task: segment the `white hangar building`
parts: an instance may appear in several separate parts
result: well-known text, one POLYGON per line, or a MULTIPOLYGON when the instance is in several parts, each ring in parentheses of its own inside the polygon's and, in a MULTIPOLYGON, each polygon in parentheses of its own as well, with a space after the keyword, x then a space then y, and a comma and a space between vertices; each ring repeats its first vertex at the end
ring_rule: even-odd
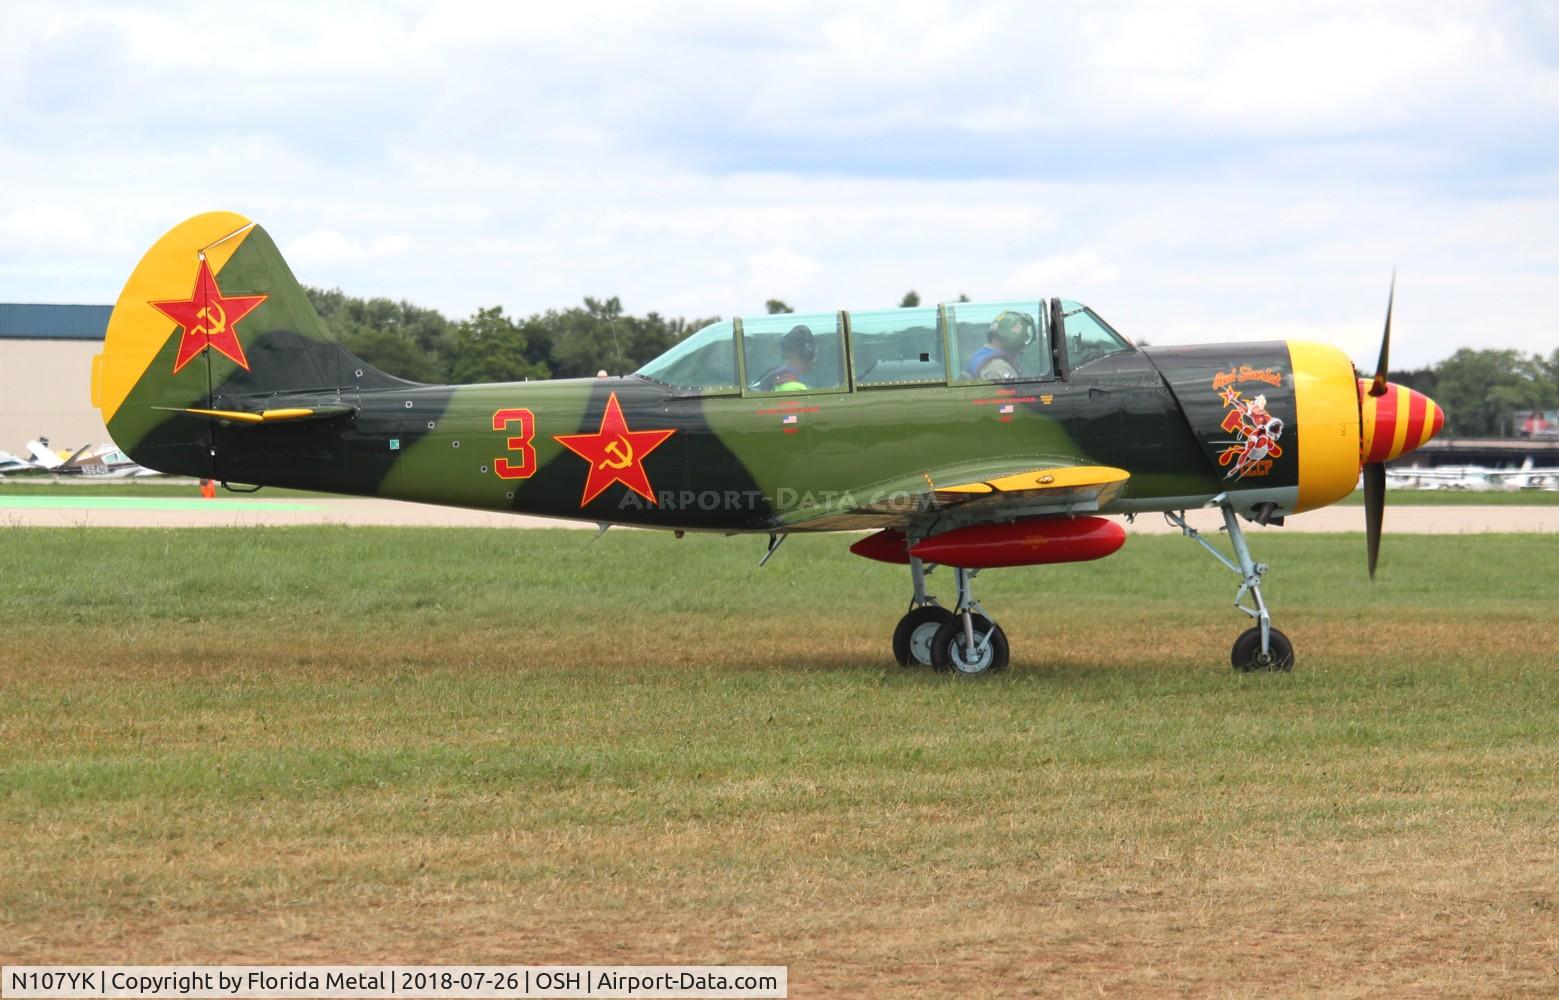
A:
POLYGON ((102 351, 111 305, 0 304, 0 450, 24 454, 24 443, 32 438, 47 437, 53 448, 73 450, 90 443, 94 448, 110 440, 106 427, 90 400, 92 358, 102 351))

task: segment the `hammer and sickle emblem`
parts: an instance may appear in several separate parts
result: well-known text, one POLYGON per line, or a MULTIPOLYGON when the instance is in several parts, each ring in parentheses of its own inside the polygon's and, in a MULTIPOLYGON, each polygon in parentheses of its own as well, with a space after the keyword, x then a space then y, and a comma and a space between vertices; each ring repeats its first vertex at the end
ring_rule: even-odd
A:
POLYGON ((620 436, 615 440, 608 442, 603 450, 613 458, 602 460, 598 467, 616 470, 621 470, 630 466, 633 462, 633 450, 631 445, 624 437, 620 436))
POLYGON ((191 332, 202 334, 209 337, 219 335, 226 331, 227 319, 225 310, 220 303, 212 303, 208 306, 202 307, 196 314, 197 318, 206 322, 191 332))

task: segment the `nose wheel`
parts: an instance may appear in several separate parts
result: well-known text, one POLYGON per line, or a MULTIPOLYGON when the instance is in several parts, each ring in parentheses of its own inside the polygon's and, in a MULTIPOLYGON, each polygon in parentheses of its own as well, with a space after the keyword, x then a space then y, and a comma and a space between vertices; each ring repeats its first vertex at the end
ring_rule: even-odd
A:
POLYGON ((1231 652, 1231 661, 1234 669, 1243 672, 1291 671, 1294 663, 1293 647, 1289 639, 1280 630, 1268 627, 1268 648, 1262 649, 1261 627, 1252 627, 1240 635, 1233 645, 1231 652))
POLYGON ((1261 590, 1261 579, 1269 567, 1253 560, 1234 509, 1225 496, 1221 495, 1213 500, 1220 508, 1236 559, 1232 561, 1187 524, 1183 512, 1165 513, 1166 519, 1186 536, 1199 544, 1217 560, 1241 578, 1241 585, 1235 597, 1234 607, 1256 621, 1256 625, 1240 635, 1231 648, 1231 661, 1234 669, 1244 672, 1292 670, 1294 662, 1293 645, 1285 635, 1271 625, 1271 616, 1261 590), (1248 594, 1256 606, 1248 607, 1243 601, 1248 594))

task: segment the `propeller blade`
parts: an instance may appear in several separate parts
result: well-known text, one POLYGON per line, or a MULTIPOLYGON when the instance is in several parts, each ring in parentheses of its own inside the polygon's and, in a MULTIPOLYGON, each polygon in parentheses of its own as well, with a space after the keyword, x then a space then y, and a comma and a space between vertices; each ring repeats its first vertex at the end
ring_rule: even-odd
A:
POLYGON ((1388 295, 1388 307, 1381 347, 1377 366, 1369 392, 1369 396, 1378 397, 1387 391, 1387 375, 1392 311, 1394 296, 1395 273, 1393 269, 1390 291, 1388 295))
POLYGON ((1373 581, 1378 560, 1381 539, 1386 488, 1386 469, 1384 463, 1367 463, 1363 469, 1367 551, 1369 576, 1373 581))

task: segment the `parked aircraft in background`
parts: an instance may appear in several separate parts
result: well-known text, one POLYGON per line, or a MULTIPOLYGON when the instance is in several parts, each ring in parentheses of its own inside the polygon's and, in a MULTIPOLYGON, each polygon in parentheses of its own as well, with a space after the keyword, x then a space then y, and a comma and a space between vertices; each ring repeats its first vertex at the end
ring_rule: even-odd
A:
POLYGON ((1387 471, 1388 482, 1394 487, 1433 490, 1463 490, 1475 492, 1500 491, 1516 491, 1532 489, 1553 489, 1559 486, 1559 468, 1536 468, 1534 461, 1529 455, 1518 469, 1484 467, 1476 465, 1394 468, 1387 471))
POLYGON ((85 445, 73 452, 56 450, 52 448, 48 439, 39 437, 26 443, 26 447, 31 455, 36 466, 46 470, 59 472, 64 470, 90 448, 90 445, 85 445))
POLYGON ((131 459, 115 445, 110 443, 102 445, 91 455, 80 458, 73 465, 59 471, 78 472, 84 476, 102 479, 155 476, 160 474, 154 470, 148 469, 131 459))
MULTIPOLYGON (((0 456, 9 457, 24 464, 15 471, 45 471, 57 475, 80 475, 104 478, 157 475, 156 470, 150 470, 132 460, 122 450, 112 443, 101 445, 93 452, 89 444, 73 451, 56 451, 45 436, 27 442, 26 446, 33 459, 29 462, 0 452, 0 456)), ((9 471, 0 466, 0 472, 9 471)))
POLYGON ((51 448, 48 438, 39 438, 28 441, 25 446, 28 452, 32 457, 32 462, 35 467, 47 470, 51 470, 57 468, 64 463, 64 458, 51 448))

